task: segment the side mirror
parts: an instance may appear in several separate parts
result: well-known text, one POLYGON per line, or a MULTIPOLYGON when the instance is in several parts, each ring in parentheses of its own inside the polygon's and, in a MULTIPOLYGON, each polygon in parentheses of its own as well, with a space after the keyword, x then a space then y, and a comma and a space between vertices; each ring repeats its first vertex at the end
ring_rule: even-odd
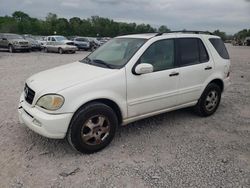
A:
POLYGON ((140 63, 142 64, 138 64, 135 68, 135 73, 139 75, 141 74, 145 74, 153 72, 153 66, 151 64, 145 63, 140 63))

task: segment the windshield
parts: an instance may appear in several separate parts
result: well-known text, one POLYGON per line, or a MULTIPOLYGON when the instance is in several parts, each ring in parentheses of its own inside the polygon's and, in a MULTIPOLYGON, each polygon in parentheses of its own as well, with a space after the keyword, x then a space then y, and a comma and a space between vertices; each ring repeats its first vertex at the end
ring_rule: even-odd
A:
POLYGON ((54 38, 58 41, 62 41, 67 40, 65 37, 61 36, 55 36, 54 38))
POLYGON ((135 53, 146 41, 146 39, 125 38, 116 38, 109 41, 105 44, 92 53, 86 58, 81 61, 87 63, 91 63, 102 66, 104 65, 109 68, 120 68, 124 66, 128 61, 135 53))
POLYGON ((20 35, 12 34, 8 34, 6 35, 5 35, 7 39, 22 39, 24 38, 20 35))

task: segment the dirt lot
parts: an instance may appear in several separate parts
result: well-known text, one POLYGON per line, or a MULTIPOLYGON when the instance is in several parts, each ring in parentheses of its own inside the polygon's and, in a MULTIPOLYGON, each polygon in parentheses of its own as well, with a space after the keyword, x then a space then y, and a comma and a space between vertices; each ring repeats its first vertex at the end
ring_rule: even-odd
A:
POLYGON ((90 155, 80 154, 71 149, 65 140, 51 140, 42 137, 22 126, 18 123, 17 110, 19 97, 24 85, 25 79, 37 72, 83 58, 87 53, 82 51, 75 54, 46 54, 38 52, 10 54, 6 52, 0 52, 0 107, 0 187, 121 187, 233 187, 250 187, 250 47, 228 47, 232 60, 231 87, 224 93, 221 104, 216 114, 207 118, 201 118, 192 113, 191 109, 186 109, 168 113, 144 120, 122 127, 109 147, 98 153, 90 155))

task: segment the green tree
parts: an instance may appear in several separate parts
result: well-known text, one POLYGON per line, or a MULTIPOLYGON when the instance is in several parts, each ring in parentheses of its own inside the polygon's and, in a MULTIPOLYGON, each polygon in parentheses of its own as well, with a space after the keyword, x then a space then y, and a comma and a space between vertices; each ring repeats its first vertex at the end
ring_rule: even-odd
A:
POLYGON ((215 30, 213 33, 213 34, 218 36, 221 37, 221 38, 224 42, 227 38, 226 33, 219 30, 215 30))
POLYGON ((158 32, 162 33, 167 32, 171 31, 170 30, 167 26, 163 25, 162 25, 158 28, 158 32))

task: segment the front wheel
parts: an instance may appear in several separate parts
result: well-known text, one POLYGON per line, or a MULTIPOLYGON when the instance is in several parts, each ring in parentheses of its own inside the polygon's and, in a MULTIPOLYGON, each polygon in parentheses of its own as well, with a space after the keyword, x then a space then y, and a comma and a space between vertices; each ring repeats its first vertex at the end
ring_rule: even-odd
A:
POLYGON ((218 85, 214 83, 210 83, 206 88, 200 98, 196 106, 195 107, 196 110, 199 115, 205 117, 212 115, 217 109, 220 103, 221 97, 221 89, 218 85))
POLYGON ((71 122, 67 135, 67 139, 71 146, 80 152, 85 153, 93 153, 98 151, 106 147, 111 142, 114 137, 118 124, 118 120, 116 115, 114 111, 108 106, 104 104, 100 103, 92 103, 85 106, 78 110, 74 116, 71 122))
POLYGON ((59 54, 63 54, 63 49, 61 48, 58 49, 59 53, 59 54))

